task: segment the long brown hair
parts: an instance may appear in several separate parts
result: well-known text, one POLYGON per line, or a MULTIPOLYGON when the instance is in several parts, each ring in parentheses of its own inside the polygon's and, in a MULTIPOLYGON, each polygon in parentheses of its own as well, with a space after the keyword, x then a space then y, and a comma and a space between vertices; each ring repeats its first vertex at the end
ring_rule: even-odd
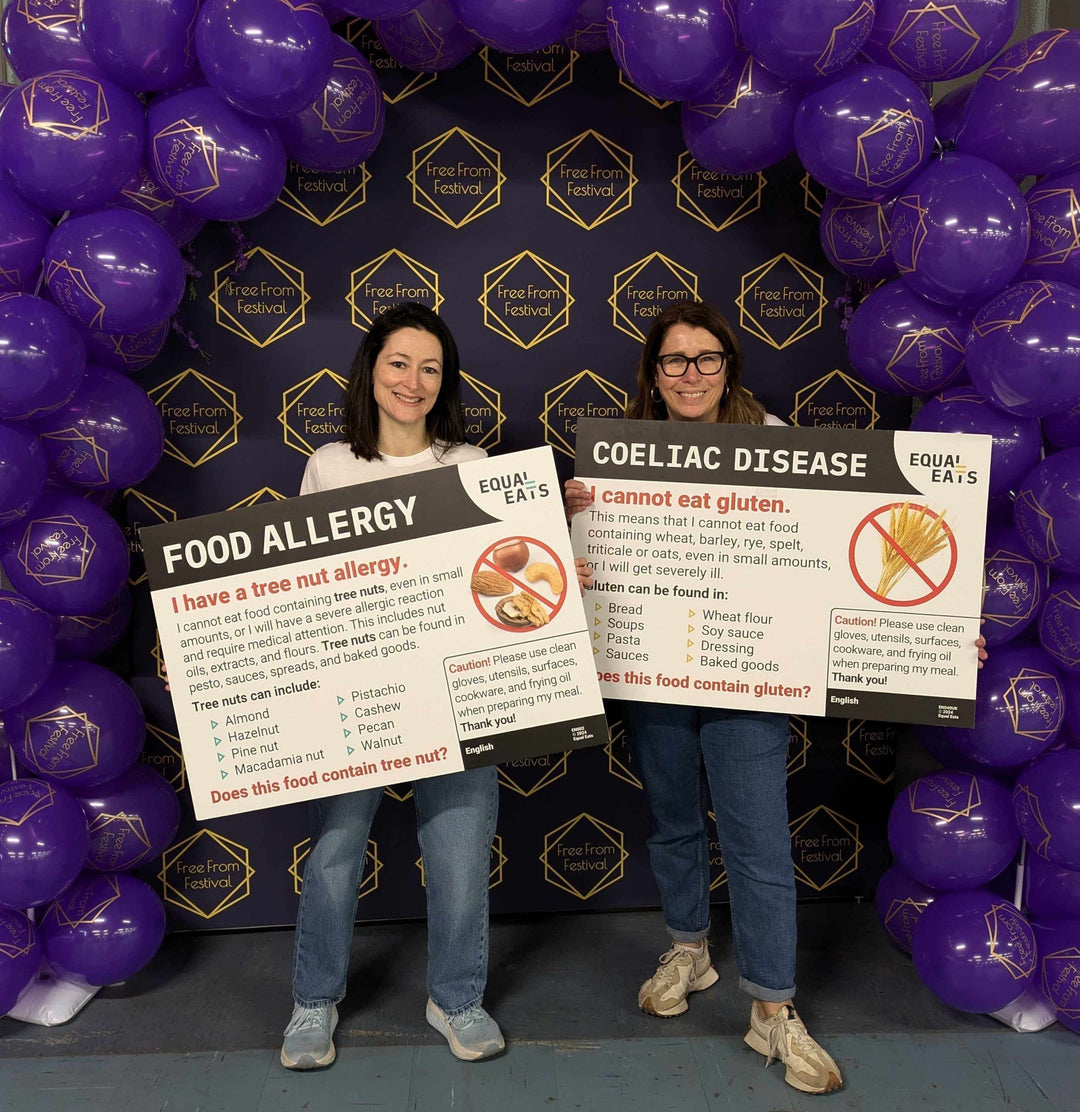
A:
POLYGON ((668 416, 666 405, 655 388, 657 357, 667 329, 680 323, 705 329, 717 338, 727 355, 725 370, 725 387, 717 419, 717 423, 764 424, 766 413, 764 408, 741 383, 743 356, 735 331, 726 319, 715 309, 701 301, 686 301, 673 304, 657 317, 643 345, 637 371, 637 393, 627 407, 626 415, 628 419, 666 420, 668 416))

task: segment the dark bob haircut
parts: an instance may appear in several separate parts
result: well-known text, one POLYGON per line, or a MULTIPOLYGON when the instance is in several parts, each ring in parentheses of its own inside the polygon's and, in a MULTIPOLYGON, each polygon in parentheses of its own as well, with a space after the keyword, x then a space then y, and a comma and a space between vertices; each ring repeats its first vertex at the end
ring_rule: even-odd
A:
POLYGON ((442 350, 442 369, 439 393, 432 409, 426 416, 426 427, 436 454, 441 455, 450 447, 465 442, 466 436, 460 396, 460 369, 458 349, 449 328, 435 312, 419 302, 404 302, 385 310, 374 322, 357 349, 352 365, 344 405, 345 438, 355 456, 369 461, 382 458, 378 448, 379 411, 374 398, 373 382, 375 362, 391 334, 400 329, 411 328, 430 333, 439 340, 442 350))

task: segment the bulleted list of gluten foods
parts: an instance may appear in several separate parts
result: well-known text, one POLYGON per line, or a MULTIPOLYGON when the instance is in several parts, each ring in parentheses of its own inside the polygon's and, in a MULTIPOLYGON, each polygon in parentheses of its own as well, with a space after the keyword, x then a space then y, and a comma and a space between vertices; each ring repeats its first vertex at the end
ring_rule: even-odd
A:
POLYGON ((196 814, 201 819, 603 743, 607 730, 551 450, 545 447, 145 529, 141 532, 155 612, 196 814))
POLYGON ((598 676, 604 697, 970 727, 973 721, 991 437, 975 435, 583 419, 577 426, 576 473, 593 494, 590 508, 574 517, 573 551, 588 558, 597 582, 586 603, 598 676))

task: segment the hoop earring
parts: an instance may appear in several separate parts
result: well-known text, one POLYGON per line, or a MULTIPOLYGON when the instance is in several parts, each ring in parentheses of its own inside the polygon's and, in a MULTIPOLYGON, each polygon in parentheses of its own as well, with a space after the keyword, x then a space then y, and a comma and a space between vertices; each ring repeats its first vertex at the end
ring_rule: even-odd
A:
POLYGON ((658 405, 663 404, 661 396, 657 386, 654 384, 650 391, 650 397, 654 404, 658 405))

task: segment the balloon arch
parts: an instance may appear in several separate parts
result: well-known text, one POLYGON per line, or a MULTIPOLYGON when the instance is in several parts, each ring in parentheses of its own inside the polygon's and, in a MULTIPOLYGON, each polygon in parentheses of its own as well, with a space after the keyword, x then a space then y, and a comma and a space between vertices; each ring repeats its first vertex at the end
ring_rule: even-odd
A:
POLYGON ((383 46, 400 64, 426 74, 456 66, 479 48, 522 55, 562 42, 580 53, 609 49, 628 81, 648 96, 681 103, 682 136, 694 160, 724 175, 757 172, 794 153, 828 194, 819 223, 823 251, 863 296, 846 329, 851 366, 875 389, 923 399, 912 428, 992 435, 992 522, 986 546, 985 631, 993 653, 979 680, 975 729, 924 732, 925 747, 945 766, 901 791, 888 821, 895 864, 881 879, 877 903, 882 922, 931 990, 956 1009, 994 1013, 1033 988, 1063 1024, 1080 1030, 1080 747, 1080 89, 1080 31, 1052 28, 1013 43, 1020 0, 812 0, 82 0, 50 0, 46 19, 35 0, 12 0, 0 28, 7 60, 20 83, 0 92, 0 560, 11 589, 0 591, 0 703, 14 777, 0 786, 0 965, 0 1015, 12 1009, 45 960, 58 975, 92 988, 135 973, 161 944, 165 915, 156 893, 126 871, 162 853, 175 835, 180 812, 171 786, 137 760, 144 736, 144 713, 130 687, 96 660, 121 638, 130 614, 127 543, 101 501, 148 476, 163 453, 159 410, 130 376, 160 353, 185 290, 185 248, 208 220, 243 222, 269 209, 285 183, 287 160, 323 173, 359 167, 379 144, 386 118, 378 76, 363 54, 330 28, 344 18, 370 19, 383 46), (81 768, 30 726, 62 708, 98 722, 97 761, 81 768), (902 335, 963 336, 941 359, 891 358, 902 335), (96 835, 95 815, 125 813, 140 839, 96 835), (990 63, 980 77, 930 107, 928 84, 971 75, 990 63), (1020 855, 1024 885, 1014 903, 997 892, 1020 855))

